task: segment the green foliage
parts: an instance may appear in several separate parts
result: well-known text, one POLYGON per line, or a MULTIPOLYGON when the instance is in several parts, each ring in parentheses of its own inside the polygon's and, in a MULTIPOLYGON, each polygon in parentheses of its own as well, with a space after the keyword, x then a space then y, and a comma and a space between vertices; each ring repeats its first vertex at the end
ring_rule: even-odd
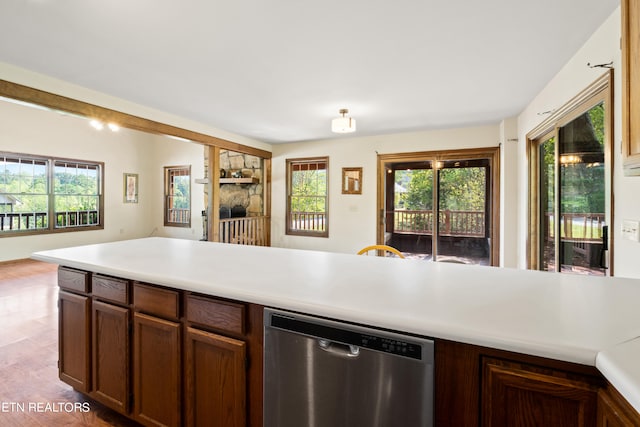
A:
POLYGON ((291 174, 291 198, 290 200, 292 212, 306 212, 321 213, 326 212, 327 178, 327 172, 325 168, 320 170, 315 170, 293 171, 291 174))
POLYGON ((185 175, 183 176, 173 176, 173 189, 172 208, 177 209, 190 209, 190 175, 185 175))
POLYGON ((486 168, 480 167, 467 167, 463 168, 448 168, 440 170, 440 210, 475 211, 484 211, 485 207, 486 179, 486 168))
MULTIPOLYGON (((4 165, 0 164, 0 192, 15 199, 13 206, 6 204, 0 206, 0 212, 48 212, 48 181, 45 167, 25 167, 19 168, 13 164, 7 163, 4 165)), ((64 211, 96 210, 98 202, 98 183, 97 170, 80 170, 77 174, 75 168, 71 168, 72 172, 62 172, 57 169, 54 181, 55 201, 55 211, 64 211)))
MULTIPOLYGON (((440 180, 439 199, 440 210, 451 210, 484 211, 485 207, 485 191, 486 169, 482 167, 466 167, 462 168, 446 168, 438 171, 440 180)), ((396 193, 396 209, 403 208, 410 210, 433 210, 433 169, 428 169, 409 171, 396 171, 395 181, 397 185, 407 189, 406 193, 396 193)))

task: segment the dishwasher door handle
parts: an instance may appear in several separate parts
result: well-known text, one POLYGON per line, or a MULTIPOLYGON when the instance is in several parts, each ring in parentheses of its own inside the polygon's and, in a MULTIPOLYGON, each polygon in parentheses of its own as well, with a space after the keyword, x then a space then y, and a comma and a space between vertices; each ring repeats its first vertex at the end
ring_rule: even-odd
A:
POLYGON ((360 349, 358 346, 339 343, 324 339, 318 339, 318 344, 321 349, 325 351, 333 354, 338 356, 347 357, 358 357, 360 353, 360 349))

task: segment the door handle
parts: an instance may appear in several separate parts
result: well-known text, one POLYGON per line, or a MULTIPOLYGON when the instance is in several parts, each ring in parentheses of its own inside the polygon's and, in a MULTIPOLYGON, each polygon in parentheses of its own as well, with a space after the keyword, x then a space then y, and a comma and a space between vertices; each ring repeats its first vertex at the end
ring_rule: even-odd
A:
POLYGON ((358 357, 360 353, 360 348, 357 346, 338 343, 323 339, 318 339, 318 343, 320 348, 325 351, 334 354, 338 356, 347 357, 358 357))
POLYGON ((605 253, 608 251, 608 225, 604 225, 602 229, 602 247, 600 253, 600 268, 607 269, 605 253))

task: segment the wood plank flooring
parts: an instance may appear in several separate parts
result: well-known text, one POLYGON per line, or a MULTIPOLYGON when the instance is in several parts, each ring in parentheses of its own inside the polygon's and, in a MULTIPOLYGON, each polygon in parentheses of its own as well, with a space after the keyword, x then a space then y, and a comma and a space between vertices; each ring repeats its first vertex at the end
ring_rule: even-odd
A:
POLYGON ((35 426, 139 426, 124 417, 77 392, 58 379, 57 297, 57 265, 28 260, 0 264, 0 426, 35 426))

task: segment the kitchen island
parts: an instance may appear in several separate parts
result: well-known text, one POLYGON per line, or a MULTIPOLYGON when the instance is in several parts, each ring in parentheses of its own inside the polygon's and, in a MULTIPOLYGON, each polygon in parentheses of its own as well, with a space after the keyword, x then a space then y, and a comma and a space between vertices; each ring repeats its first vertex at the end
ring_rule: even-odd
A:
MULTIPOLYGON (((638 359, 638 346, 629 344, 640 335, 640 280, 589 277, 510 269, 361 256, 322 252, 234 245, 161 238, 142 239, 39 252, 32 255, 34 259, 56 263, 71 269, 163 287, 196 295, 214 296, 226 300, 247 303, 252 307, 272 307, 427 337, 436 338, 436 372, 438 368, 438 347, 453 349, 458 345, 489 349, 533 357, 534 364, 546 359, 570 366, 584 367, 587 376, 598 370, 636 409, 640 409, 640 381, 633 362, 638 359)), ((491 357, 501 359, 502 353, 491 357)))

